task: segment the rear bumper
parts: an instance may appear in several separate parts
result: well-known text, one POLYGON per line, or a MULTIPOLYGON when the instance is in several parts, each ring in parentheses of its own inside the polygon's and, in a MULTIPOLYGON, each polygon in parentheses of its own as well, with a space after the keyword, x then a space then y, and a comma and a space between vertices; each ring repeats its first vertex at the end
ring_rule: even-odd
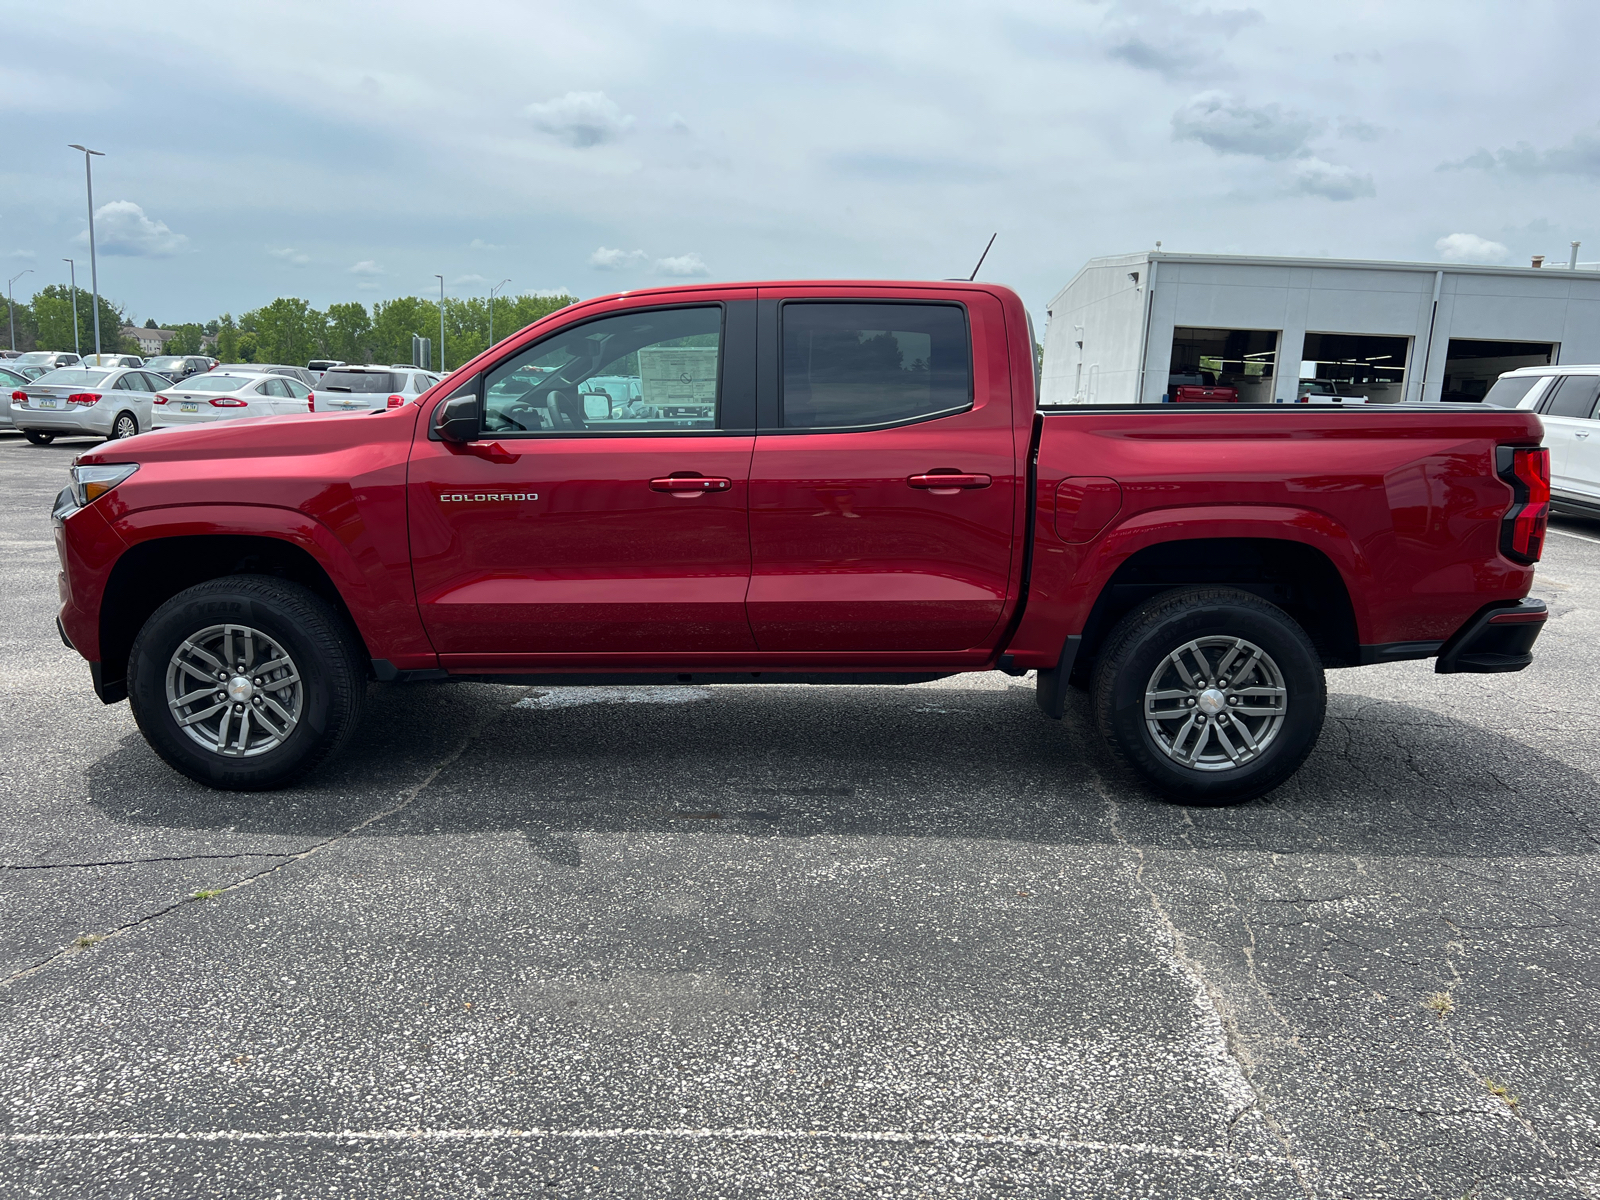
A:
POLYGON ((44 410, 12 408, 13 425, 19 429, 68 435, 103 436, 109 433, 114 414, 112 405, 96 405, 90 409, 66 410, 44 410))
POLYGON ((1435 667, 1436 673, 1496 673, 1520 671, 1532 663, 1532 647, 1548 617, 1547 605, 1541 600, 1526 598, 1518 601, 1496 603, 1482 609, 1445 642, 1439 652, 1435 667))

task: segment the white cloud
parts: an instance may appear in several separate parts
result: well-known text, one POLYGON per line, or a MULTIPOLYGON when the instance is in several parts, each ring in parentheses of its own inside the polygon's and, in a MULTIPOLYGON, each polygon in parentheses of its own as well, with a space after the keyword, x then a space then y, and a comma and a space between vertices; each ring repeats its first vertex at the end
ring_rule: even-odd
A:
POLYGON ((308 255, 293 248, 284 248, 272 249, 268 248, 267 253, 274 258, 293 266, 303 266, 309 263, 310 259, 308 255))
POLYGON ((635 122, 634 116, 623 114, 619 106, 603 92, 570 92, 558 98, 526 106, 525 114, 537 128, 556 137, 574 147, 585 148, 619 139, 635 122))
POLYGON ((589 265, 602 270, 618 270, 642 265, 649 261, 649 255, 641 250, 627 251, 601 246, 588 259, 589 265))
MULTIPOLYGON (((151 220, 137 203, 119 200, 107 203, 95 211, 95 248, 98 253, 124 257, 163 258, 175 256, 186 249, 189 238, 173 232, 165 223, 151 220)), ((89 240, 87 230, 73 240, 87 247, 89 240)))
POLYGON ((473 250, 488 251, 497 251, 505 249, 504 245, 490 243, 479 238, 475 238, 469 243, 468 248, 473 250))
POLYGON ((1345 201, 1377 195, 1372 175, 1359 173, 1355 168, 1329 163, 1315 157, 1309 157, 1297 161, 1293 166, 1295 191, 1338 201, 1345 201))
POLYGON ((374 260, 362 260, 352 265, 349 269, 349 273, 360 276, 378 276, 386 273, 374 260))
POLYGON ((454 287, 483 285, 488 283, 487 278, 481 274, 471 273, 462 275, 451 280, 449 286, 454 287))
POLYGON ((1477 263, 1495 263, 1504 261, 1509 255, 1508 246, 1470 233, 1453 233, 1437 239, 1435 247, 1441 258, 1447 261, 1477 263))
POLYGON ((36 260, 37 256, 34 251, 23 249, 19 249, 9 253, 6 257, 30 262, 36 260))
POLYGON ((659 274, 675 277, 688 277, 710 275, 710 270, 696 252, 683 255, 658 259, 654 265, 655 271, 659 274))
POLYGON ((1316 122, 1304 114, 1282 108, 1277 104, 1251 106, 1222 91, 1212 90, 1197 94, 1175 112, 1171 120, 1174 140, 1197 140, 1221 153, 1254 155, 1271 160, 1280 160, 1305 151, 1307 142, 1316 129, 1316 122))

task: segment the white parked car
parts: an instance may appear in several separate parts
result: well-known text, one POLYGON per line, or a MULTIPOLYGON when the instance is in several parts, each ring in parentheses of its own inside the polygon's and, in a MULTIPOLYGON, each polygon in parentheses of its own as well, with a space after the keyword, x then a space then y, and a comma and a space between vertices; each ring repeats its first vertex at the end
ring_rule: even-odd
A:
POLYGON ((146 364, 142 357, 136 355, 107 353, 97 355, 91 353, 82 357, 76 365, 87 367, 99 367, 103 368, 114 367, 143 368, 146 364))
POLYGON ((14 426, 24 432, 28 441, 36 445, 49 445, 56 437, 98 436, 113 440, 133 436, 152 427, 151 414, 156 391, 170 385, 163 377, 140 370, 121 368, 85 368, 73 366, 49 371, 12 395, 11 413, 14 426))
POLYGON ((154 399, 154 424, 157 429, 208 423, 225 420, 314 412, 315 394, 296 378, 253 372, 235 372, 219 369, 208 373, 195 375, 164 388, 154 399))
POLYGON ((1600 364, 1520 368, 1502 375, 1484 397, 1484 403, 1511 408, 1537 410, 1545 427, 1544 443, 1550 450, 1552 508, 1570 515, 1600 518, 1600 364))
POLYGON ((319 404, 322 411, 369 411, 374 409, 395 408, 413 400, 440 381, 438 376, 410 367, 390 368, 379 366, 341 366, 331 368, 324 373, 318 386, 319 404))

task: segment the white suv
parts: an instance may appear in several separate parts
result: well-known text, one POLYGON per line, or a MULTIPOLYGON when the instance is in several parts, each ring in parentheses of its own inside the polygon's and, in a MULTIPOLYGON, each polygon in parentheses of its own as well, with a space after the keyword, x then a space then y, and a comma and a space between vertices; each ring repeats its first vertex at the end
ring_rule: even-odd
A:
POLYGON ((1552 506, 1556 511, 1587 517, 1600 517, 1600 364, 1522 368, 1501 375, 1484 398, 1484 403, 1539 412, 1545 428, 1544 443, 1550 450, 1552 506))

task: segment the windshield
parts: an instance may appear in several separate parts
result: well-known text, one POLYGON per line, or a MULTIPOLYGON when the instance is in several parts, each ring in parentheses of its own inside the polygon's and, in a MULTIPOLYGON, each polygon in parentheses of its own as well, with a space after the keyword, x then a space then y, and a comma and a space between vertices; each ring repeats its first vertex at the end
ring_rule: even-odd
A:
POLYGON ((324 390, 350 392, 360 394, 373 394, 404 390, 405 381, 403 376, 391 376, 389 372, 373 371, 351 371, 332 369, 323 376, 321 386, 324 390))
POLYGON ((55 352, 34 351, 25 353, 12 361, 20 365, 50 365, 56 356, 55 352))
POLYGON ((252 381, 257 376, 246 376, 209 373, 192 377, 177 385, 177 389, 186 392, 223 393, 236 391, 252 381))
POLYGON ((184 366, 185 360, 182 356, 164 356, 148 359, 144 366, 157 370, 163 370, 170 367, 184 366))
POLYGON ((1483 403, 1506 408, 1515 408, 1544 376, 1505 376, 1498 379, 1483 397, 1483 403))
POLYGON ((111 376, 112 372, 100 370, 89 370, 68 367, 55 370, 44 374, 35 381, 38 385, 67 386, 78 386, 89 387, 98 385, 111 376))

